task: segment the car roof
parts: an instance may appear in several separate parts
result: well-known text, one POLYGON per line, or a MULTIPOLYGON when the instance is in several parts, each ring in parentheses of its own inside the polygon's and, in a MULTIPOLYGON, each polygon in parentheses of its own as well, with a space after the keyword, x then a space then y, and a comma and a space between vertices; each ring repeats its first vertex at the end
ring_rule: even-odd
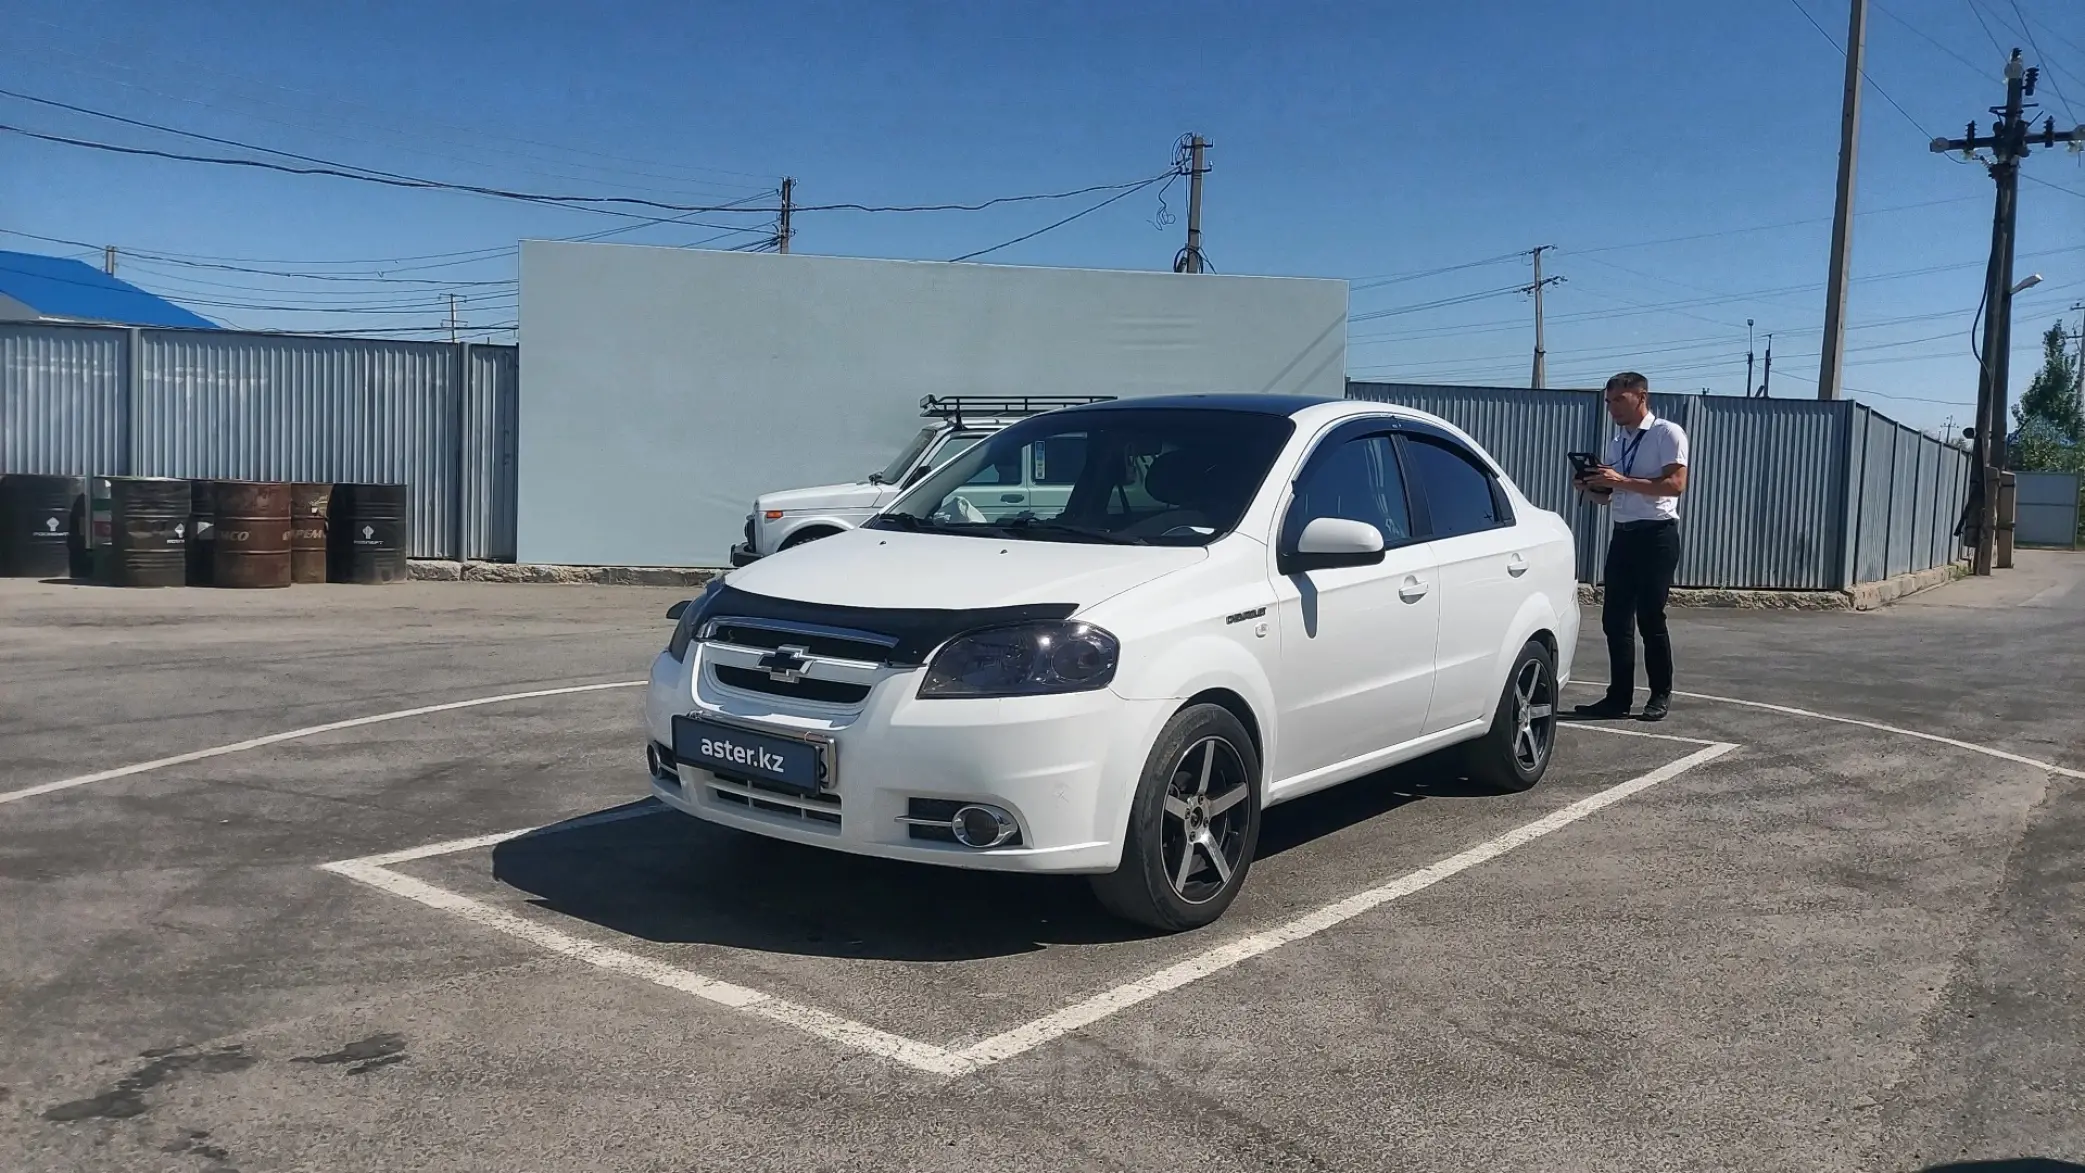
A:
POLYGON ((1288 417, 1313 407, 1349 402, 1341 398, 1317 396, 1245 393, 1189 393, 1125 397, 1062 409, 1066 411, 1168 410, 1189 409, 1217 410, 1288 417))
POLYGON ((1298 424, 1306 426, 1365 416, 1392 416, 1434 423, 1443 422, 1423 411, 1392 403, 1324 396, 1247 393, 1198 393, 1129 397, 1060 409, 1059 412, 1108 412, 1126 410, 1214 410, 1294 419, 1298 424))

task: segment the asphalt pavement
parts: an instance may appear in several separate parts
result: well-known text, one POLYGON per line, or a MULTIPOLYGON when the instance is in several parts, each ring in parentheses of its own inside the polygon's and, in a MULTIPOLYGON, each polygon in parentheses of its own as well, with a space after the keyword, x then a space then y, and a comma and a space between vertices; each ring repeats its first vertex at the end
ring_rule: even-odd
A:
MULTIPOLYGON (((1488 794, 1427 761, 1272 810, 1249 888, 1217 927, 1155 938, 1106 919, 1076 879, 988 876, 857 860, 716 830, 646 803, 636 688, 681 590, 448 583, 164 593, 0 580, 0 1170, 43 1170, 1493 1169, 1927 1169, 1964 1161, 2085 1161, 2085 716, 2085 555, 2026 554, 2009 575, 1953 585, 1874 614, 1676 611, 1682 696, 1668 722, 1565 729, 1550 777, 1527 794, 1488 794), (271 736, 409 710, 428 710, 269 742, 271 736)), ((1602 675, 1597 617, 1588 616, 1579 674, 1602 675)))

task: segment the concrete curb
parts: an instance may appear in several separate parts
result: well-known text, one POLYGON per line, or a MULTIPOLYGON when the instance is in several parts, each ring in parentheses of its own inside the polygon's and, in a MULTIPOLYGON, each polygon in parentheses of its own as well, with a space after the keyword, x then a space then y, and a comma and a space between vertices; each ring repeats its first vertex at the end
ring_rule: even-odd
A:
POLYGON ((704 584, 721 571, 705 568, 594 566, 577 566, 424 560, 409 560, 410 577, 415 580, 486 582, 567 585, 697 586, 704 584))
MULTIPOLYGON (((1966 568, 1959 563, 1861 584, 1843 591, 1756 590, 1676 588, 1671 592, 1670 605, 1676 608, 1711 608, 1825 611, 1872 611, 1912 595, 1955 581, 1966 574, 1966 568)), ((1579 584, 1579 599, 1582 605, 1596 606, 1603 600, 1602 589, 1597 585, 1579 584)))

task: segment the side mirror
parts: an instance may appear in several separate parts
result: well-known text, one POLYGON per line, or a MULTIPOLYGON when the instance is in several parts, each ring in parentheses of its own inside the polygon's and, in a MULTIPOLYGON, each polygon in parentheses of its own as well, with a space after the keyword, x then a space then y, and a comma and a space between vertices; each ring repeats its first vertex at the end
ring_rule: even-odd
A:
POLYGON ((1293 574, 1312 570, 1378 564, 1385 558, 1386 544, 1381 531, 1371 524, 1342 518, 1322 517, 1310 521, 1299 536, 1294 549, 1282 552, 1279 562, 1282 573, 1293 574))
POLYGON ((673 621, 679 621, 693 600, 682 600, 671 605, 666 612, 666 619, 673 621))

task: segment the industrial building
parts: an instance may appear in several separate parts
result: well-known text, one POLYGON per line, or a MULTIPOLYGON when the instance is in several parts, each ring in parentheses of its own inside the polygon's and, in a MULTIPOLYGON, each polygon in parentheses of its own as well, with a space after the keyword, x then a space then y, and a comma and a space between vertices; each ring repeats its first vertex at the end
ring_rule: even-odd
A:
POLYGON ((170 301, 77 260, 36 254, 0 250, 0 322, 78 323, 190 329, 217 329, 217 324, 170 301))

